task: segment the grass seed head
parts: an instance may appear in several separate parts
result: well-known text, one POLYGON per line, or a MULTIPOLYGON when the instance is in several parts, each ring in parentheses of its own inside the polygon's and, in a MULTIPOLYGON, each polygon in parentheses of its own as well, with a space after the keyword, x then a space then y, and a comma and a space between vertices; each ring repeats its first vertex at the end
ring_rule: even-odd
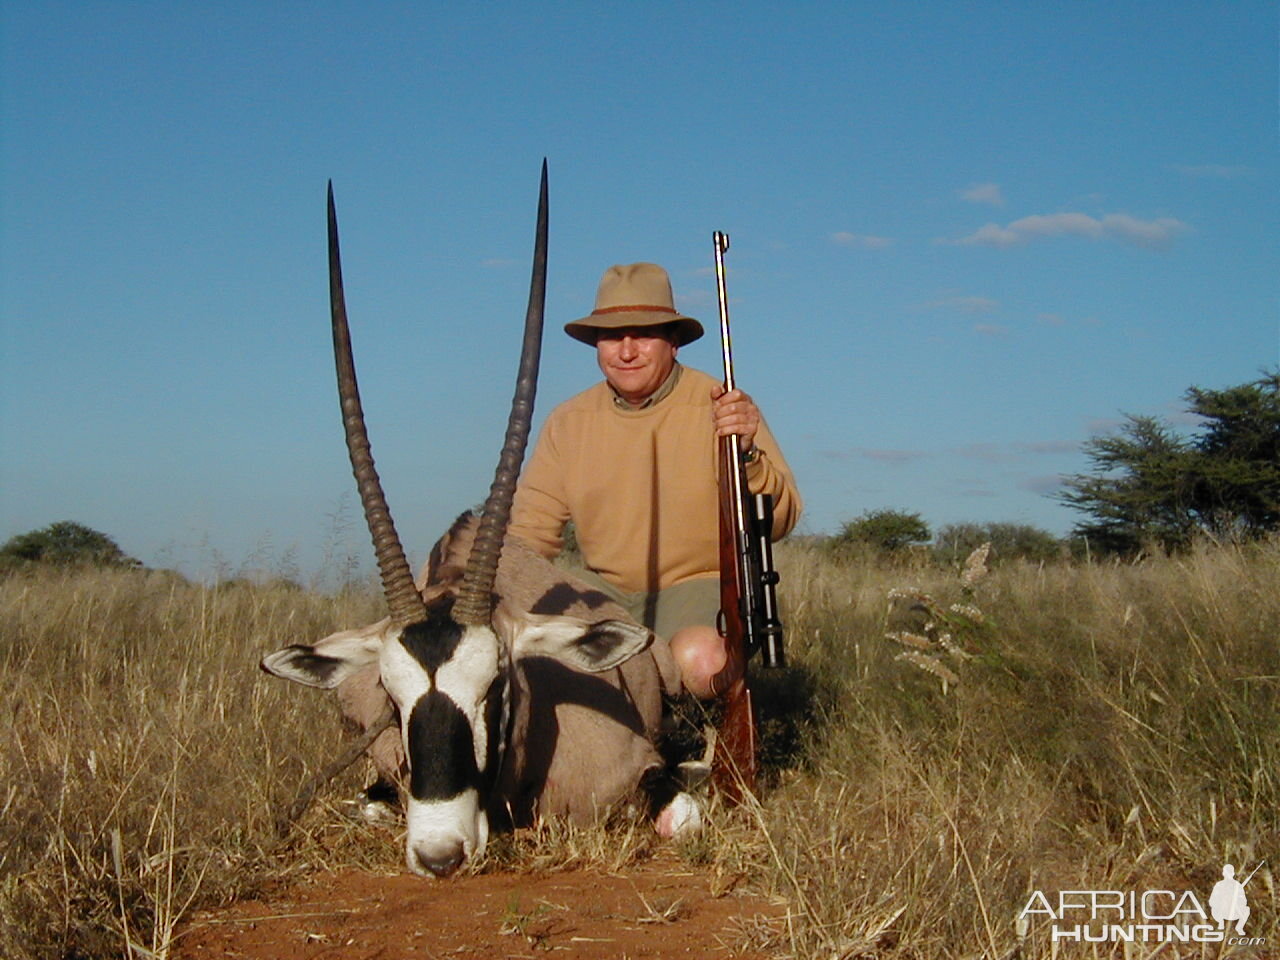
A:
POLYGON ((935 645, 929 638, 920 635, 905 631, 886 633, 886 638, 905 646, 928 650, 934 649, 935 645))
POLYGON ((894 659, 908 662, 920 669, 941 679, 945 682, 954 685, 958 684, 960 679, 957 674, 933 657, 912 651, 907 651, 897 655, 894 659))
POLYGON ((987 562, 991 549, 991 543, 987 542, 975 549, 967 558, 961 576, 961 580, 964 586, 972 588, 989 574, 987 562))

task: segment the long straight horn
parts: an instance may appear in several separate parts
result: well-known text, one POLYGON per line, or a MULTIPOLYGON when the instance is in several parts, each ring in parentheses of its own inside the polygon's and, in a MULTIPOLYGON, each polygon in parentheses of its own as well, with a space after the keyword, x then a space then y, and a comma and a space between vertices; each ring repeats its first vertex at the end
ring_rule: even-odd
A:
POLYGON ((344 298, 337 223, 331 180, 328 186, 328 242, 333 342, 339 394, 348 451, 374 547, 385 595, 393 622, 399 627, 426 619, 426 606, 414 583, 412 573, 394 526, 372 457, 357 384, 344 298))
POLYGON ((543 160, 531 284, 519 370, 504 444, 461 587, 453 609, 453 617, 458 623, 476 625, 489 624, 492 613, 491 593, 517 481, 531 426, 539 363, 545 301, 548 209, 547 196, 547 163, 543 160))

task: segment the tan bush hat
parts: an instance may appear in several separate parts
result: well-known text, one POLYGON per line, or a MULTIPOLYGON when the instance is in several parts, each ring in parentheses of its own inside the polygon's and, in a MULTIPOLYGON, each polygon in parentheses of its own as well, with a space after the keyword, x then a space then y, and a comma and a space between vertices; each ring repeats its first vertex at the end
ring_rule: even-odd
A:
POLYGON ((669 324, 675 326, 677 347, 692 342, 703 335, 703 327, 697 320, 680 314, 676 311, 669 276, 663 268, 655 264, 642 262, 633 264, 611 266, 604 274, 599 286, 594 309, 589 316, 565 325, 565 330, 572 338, 594 346, 599 330, 669 324))

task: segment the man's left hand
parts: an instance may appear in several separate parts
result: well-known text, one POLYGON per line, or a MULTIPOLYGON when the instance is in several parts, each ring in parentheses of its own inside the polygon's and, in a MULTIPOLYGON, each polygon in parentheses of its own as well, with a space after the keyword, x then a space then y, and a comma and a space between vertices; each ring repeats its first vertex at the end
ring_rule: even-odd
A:
POLYGON ((742 449, 747 452, 753 447, 755 437, 761 422, 760 411, 749 395, 737 388, 726 393, 722 384, 717 384, 712 390, 711 395, 713 403, 713 418, 717 436, 723 437, 737 434, 741 439, 742 449))

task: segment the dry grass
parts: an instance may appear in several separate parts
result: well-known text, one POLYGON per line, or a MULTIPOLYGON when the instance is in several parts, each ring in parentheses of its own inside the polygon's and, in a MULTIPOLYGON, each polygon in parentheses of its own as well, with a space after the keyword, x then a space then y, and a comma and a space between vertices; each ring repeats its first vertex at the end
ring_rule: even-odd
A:
MULTIPOLYGON (((956 572, 919 570, 908 585, 900 572, 865 567, 817 570, 791 587, 832 599, 809 607, 787 595, 797 659, 811 667, 823 664, 830 718, 813 745, 809 770, 790 778, 766 800, 763 821, 783 852, 772 883, 800 903, 810 922, 798 928, 795 946, 803 956, 858 955, 906 957, 1001 957, 1019 948, 1014 921, 1034 889, 1194 889, 1205 903, 1223 862, 1254 864, 1276 853, 1280 816, 1280 542, 1257 548, 1203 548, 1189 556, 1130 565, 1003 566, 975 588, 985 624, 966 638, 972 658, 949 662, 962 678, 947 694, 937 679, 895 659, 902 647, 881 638, 897 626, 886 597, 907 585, 945 602, 967 599, 956 572), (889 934, 877 933, 885 917, 904 905, 889 934), (830 602, 844 589, 843 610, 830 602)), ((1267 937, 1279 955, 1276 891, 1266 867, 1249 890, 1255 913, 1249 935, 1267 937)), ((1023 955, 1049 956, 1050 945, 1032 929, 1023 955)), ((1061 946, 1058 956, 1094 956, 1097 949, 1061 946)))
MULTIPOLYGON (((956 571, 841 562, 798 544, 777 552, 792 668, 758 678, 769 778, 760 806, 711 811, 709 831, 680 850, 726 888, 745 882, 786 899, 792 912, 785 929, 743 931, 743 940, 805 958, 967 958, 1053 955, 1046 933, 1033 924, 1020 942, 1014 920, 1033 889, 1192 889, 1205 899, 1222 865, 1280 857, 1280 543, 1253 548, 1203 548, 1187 556, 1126 565, 1001 566, 967 596, 956 571), (889 603, 891 590, 923 591, 944 609, 965 600, 982 609, 982 628, 955 639, 969 656, 944 659, 954 684, 894 658, 904 650, 887 633, 936 637, 889 603)), ((364 590, 329 596, 269 584, 205 588, 159 574, 97 571, 10 578, 0 583, 0 657, 10 694, 0 772, 0 955, 14 958, 163 957, 183 912, 255 892, 291 875, 344 866, 399 870, 397 832, 356 824, 341 801, 359 789, 360 769, 333 786, 283 846, 274 837, 272 819, 302 781, 336 752, 343 739, 330 698, 259 675, 254 664, 270 648, 380 616, 380 599, 364 590)), ((602 827, 578 831, 556 824, 498 840, 479 870, 619 868, 652 855, 657 842, 644 824, 623 816, 602 827)), ((1263 936, 1280 953, 1276 889, 1265 866, 1250 885, 1250 936, 1263 936)), ((1119 952, 1061 944, 1057 957, 1154 956, 1155 947, 1119 952)))
MULTIPOLYGON (((308 770, 321 764, 341 738, 332 704, 261 676, 254 665, 263 651, 299 636, 320 636, 337 620, 359 621, 379 616, 376 599, 364 594, 325 598, 278 586, 202 588, 162 574, 101 570, 13 577, 0 584, 0 657, 9 695, 0 782, 6 785, 0 864, 0 954, 9 957, 120 956, 125 944, 163 957, 176 921, 192 904, 242 894, 294 867, 289 856, 313 864, 333 855, 342 838, 332 834, 296 840, 288 856, 276 848, 271 818, 308 770)), ((356 837, 343 859, 361 850, 363 839, 356 837)))

